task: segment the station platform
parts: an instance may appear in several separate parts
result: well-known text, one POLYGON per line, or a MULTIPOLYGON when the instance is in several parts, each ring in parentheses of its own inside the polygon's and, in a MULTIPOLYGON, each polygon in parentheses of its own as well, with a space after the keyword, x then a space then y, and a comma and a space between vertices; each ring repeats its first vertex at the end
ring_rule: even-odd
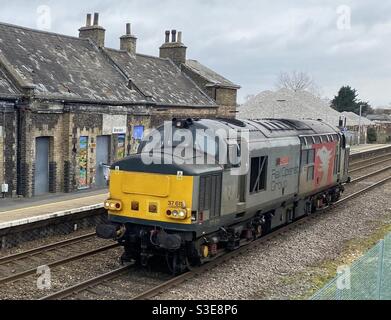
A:
POLYGON ((357 145, 351 146, 351 155, 359 154, 362 153, 366 153, 374 151, 378 151, 384 149, 390 148, 391 150, 391 144, 363 144, 361 145, 357 145))
POLYGON ((103 208, 103 204, 108 196, 108 192, 105 188, 104 190, 86 191, 70 194, 66 194, 50 195, 28 199, 0 199, 0 230, 32 223, 66 216, 96 209, 103 208))

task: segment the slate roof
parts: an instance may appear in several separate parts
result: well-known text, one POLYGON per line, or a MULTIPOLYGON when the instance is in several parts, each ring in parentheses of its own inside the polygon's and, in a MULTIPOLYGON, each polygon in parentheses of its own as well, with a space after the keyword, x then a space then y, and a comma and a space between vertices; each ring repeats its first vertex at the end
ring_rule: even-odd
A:
MULTIPOLYGON (((321 99, 305 91, 299 92, 295 92, 286 89, 282 89, 275 92, 271 91, 264 91, 252 98, 243 105, 238 108, 238 118, 249 119, 276 118, 311 119, 321 119, 335 126, 339 125, 340 116, 346 117, 347 121, 347 126, 354 126, 358 125, 358 116, 349 113, 345 114, 339 112, 331 108, 329 102, 321 99)), ((362 119, 364 126, 373 124, 368 120, 362 119)))
POLYGON ((367 118, 368 119, 372 121, 379 121, 390 122, 391 120, 391 116, 386 114, 371 114, 373 115, 368 115, 367 118))
POLYGON ((140 54, 132 55, 125 51, 121 51, 112 49, 104 49, 113 60, 126 74, 144 95, 151 97, 152 101, 162 105, 199 106, 216 106, 216 102, 208 96, 170 60, 140 54))
MULTIPOLYGON (((360 116, 352 112, 342 112, 342 116, 343 114, 347 119, 347 123, 353 126, 358 126, 360 123, 360 116)), ((375 124, 369 119, 363 116, 361 118, 361 124, 366 126, 373 125, 375 124)))
POLYGON ((210 86, 218 86, 232 88, 236 89, 240 89, 239 85, 235 84, 202 64, 195 60, 187 60, 185 66, 203 78, 208 81, 210 86))
POLYGON ((15 98, 20 96, 20 92, 19 91, 12 82, 6 74, 0 69, 0 97, 7 98, 15 98))
POLYGON ((137 92, 128 88, 126 80, 98 49, 88 40, 51 33, 44 32, 6 24, 0 23, 0 54, 2 59, 10 64, 14 71, 25 83, 35 85, 35 94, 54 98, 59 97, 73 99, 78 99, 138 102, 146 99, 137 92))

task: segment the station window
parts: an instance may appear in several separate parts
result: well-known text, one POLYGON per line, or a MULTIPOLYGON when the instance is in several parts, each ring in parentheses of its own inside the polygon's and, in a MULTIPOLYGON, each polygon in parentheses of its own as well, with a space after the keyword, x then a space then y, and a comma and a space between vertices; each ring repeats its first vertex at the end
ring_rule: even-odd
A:
POLYGON ((257 157, 251 159, 251 167, 250 188, 250 193, 252 194, 261 192, 266 190, 267 172, 267 165, 268 157, 257 157))
POLYGON ((307 173, 307 181, 311 181, 314 180, 314 166, 310 166, 309 168, 308 166, 307 173))

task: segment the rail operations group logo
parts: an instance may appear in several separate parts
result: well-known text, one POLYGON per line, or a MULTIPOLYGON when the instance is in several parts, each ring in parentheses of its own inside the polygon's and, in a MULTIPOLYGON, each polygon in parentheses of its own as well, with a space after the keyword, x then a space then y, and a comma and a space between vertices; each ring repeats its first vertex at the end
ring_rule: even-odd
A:
POLYGON ((248 173, 249 169, 249 133, 248 129, 237 130, 220 128, 216 130, 207 129, 181 128, 175 127, 172 122, 165 122, 163 128, 153 130, 143 137, 141 144, 141 157, 144 164, 149 165, 155 164, 162 165, 212 165, 225 166, 231 168, 231 175, 244 175, 248 173))

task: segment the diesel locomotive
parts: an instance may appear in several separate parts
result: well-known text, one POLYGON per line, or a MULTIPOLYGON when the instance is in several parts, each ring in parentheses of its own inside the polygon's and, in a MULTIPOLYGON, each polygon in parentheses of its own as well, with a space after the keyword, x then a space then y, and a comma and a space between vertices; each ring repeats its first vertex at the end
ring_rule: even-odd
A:
POLYGON ((138 153, 113 164, 110 170, 110 197, 105 203, 110 222, 97 226, 97 235, 102 238, 117 240, 124 248, 123 261, 135 260, 146 267, 152 257, 163 257, 173 273, 177 273, 212 260, 228 251, 234 250, 304 216, 309 215, 339 200, 344 190, 343 185, 348 182, 349 148, 344 135, 339 129, 319 120, 264 119, 260 120, 216 119, 195 119, 179 120, 175 119, 169 124, 156 129, 146 136, 140 145, 138 153), (194 138, 199 131, 207 132, 202 139, 190 139, 191 143, 180 142, 175 145, 173 136, 184 129, 194 138), (247 134, 246 146, 242 139, 227 135, 218 142, 212 133, 230 131, 247 134), (148 145, 158 135, 165 136, 164 141, 155 143, 162 148, 152 154, 148 145), (237 161, 220 163, 222 152, 237 161), (182 145, 182 152, 174 154, 166 145, 173 147, 182 145))

